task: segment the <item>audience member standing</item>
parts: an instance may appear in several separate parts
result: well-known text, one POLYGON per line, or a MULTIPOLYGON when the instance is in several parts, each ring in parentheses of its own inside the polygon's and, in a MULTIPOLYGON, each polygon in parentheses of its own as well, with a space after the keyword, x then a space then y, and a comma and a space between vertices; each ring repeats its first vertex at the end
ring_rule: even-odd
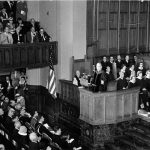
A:
POLYGON ((127 55, 125 56, 124 65, 126 65, 127 68, 131 67, 130 66, 130 60, 129 55, 127 55))
POLYGON ((13 40, 12 36, 9 32, 9 27, 6 26, 3 33, 0 34, 0 44, 13 44, 13 40))
POLYGON ((31 27, 34 27, 35 31, 38 32, 39 32, 40 28, 39 22, 36 22, 34 18, 33 18, 30 20, 29 29, 31 29, 31 27))
POLYGON ((8 15, 6 11, 6 7, 5 9, 4 6, 0 12, 0 22, 2 22, 3 26, 7 26, 6 25, 8 21, 8 15))
POLYGON ((38 36, 36 32, 35 33, 35 28, 33 27, 30 28, 32 29, 28 32, 27 33, 27 43, 33 43, 38 42, 38 36))
POLYGON ((106 87, 106 78, 103 70, 102 69, 102 64, 101 63, 97 63, 96 66, 96 70, 94 74, 94 77, 92 83, 94 87, 95 85, 94 90, 96 92, 101 91, 105 91, 106 87))

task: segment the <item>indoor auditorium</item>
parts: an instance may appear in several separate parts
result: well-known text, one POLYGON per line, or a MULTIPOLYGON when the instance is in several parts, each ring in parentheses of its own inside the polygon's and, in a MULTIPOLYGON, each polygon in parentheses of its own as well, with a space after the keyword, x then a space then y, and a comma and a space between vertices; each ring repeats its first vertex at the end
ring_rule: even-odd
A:
POLYGON ((150 0, 43 0, 2 0, 0 3, 0 150, 150 150, 150 0))

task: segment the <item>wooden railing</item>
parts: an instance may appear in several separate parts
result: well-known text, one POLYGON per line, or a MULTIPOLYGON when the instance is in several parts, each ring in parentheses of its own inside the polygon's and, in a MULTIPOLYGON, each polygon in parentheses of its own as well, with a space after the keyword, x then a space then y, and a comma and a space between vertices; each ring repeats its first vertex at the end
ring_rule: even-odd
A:
POLYGON ((49 57, 52 52, 52 56, 53 64, 56 65, 58 60, 57 57, 58 53, 57 48, 58 43, 55 40, 54 42, 42 43, 24 44, 3 45, 0 45, 0 72, 6 71, 7 70, 11 70, 15 68, 27 68, 25 67, 32 68, 43 67, 48 65, 49 57))

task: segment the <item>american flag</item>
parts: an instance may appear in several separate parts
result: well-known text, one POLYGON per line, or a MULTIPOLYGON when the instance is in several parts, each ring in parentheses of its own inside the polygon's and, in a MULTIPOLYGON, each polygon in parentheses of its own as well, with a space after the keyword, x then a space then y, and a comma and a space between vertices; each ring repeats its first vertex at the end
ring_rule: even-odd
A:
POLYGON ((57 98, 56 92, 56 88, 55 77, 53 64, 52 59, 52 54, 50 54, 49 63, 49 72, 48 76, 47 83, 46 87, 51 95, 55 98, 57 98))

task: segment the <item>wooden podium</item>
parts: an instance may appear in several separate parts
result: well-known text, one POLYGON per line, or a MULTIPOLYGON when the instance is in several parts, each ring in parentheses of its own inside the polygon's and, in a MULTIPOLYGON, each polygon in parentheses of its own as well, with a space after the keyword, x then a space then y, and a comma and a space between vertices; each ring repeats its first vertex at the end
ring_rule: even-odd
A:
POLYGON ((97 93, 92 92, 87 89, 81 88, 76 87, 78 86, 73 85, 71 81, 64 80, 60 80, 60 111, 59 120, 61 125, 67 126, 67 129, 80 136, 81 143, 86 147, 86 150, 98 150, 103 146, 105 142, 113 140, 117 136, 122 134, 122 130, 120 131, 121 128, 125 128, 131 126, 134 121, 136 121, 138 110, 139 88, 136 88, 119 91, 113 91, 97 93))
POLYGON ((80 93, 80 109, 81 131, 81 139, 85 146, 86 144, 89 149, 90 150, 96 150, 101 146, 106 142, 112 140, 115 135, 116 137, 116 133, 118 126, 118 124, 123 124, 123 126, 127 125, 128 124, 137 117, 138 107, 139 92, 139 88, 132 88, 134 89, 130 89, 119 91, 115 91, 98 93, 94 93, 85 89, 79 89, 80 93))
POLYGON ((80 119, 92 125, 109 124, 116 123, 132 119, 134 117, 137 115, 138 107, 138 103, 139 89, 136 88, 136 89, 125 90, 119 91, 105 92, 101 93, 94 93, 84 89, 80 89, 80 119))

